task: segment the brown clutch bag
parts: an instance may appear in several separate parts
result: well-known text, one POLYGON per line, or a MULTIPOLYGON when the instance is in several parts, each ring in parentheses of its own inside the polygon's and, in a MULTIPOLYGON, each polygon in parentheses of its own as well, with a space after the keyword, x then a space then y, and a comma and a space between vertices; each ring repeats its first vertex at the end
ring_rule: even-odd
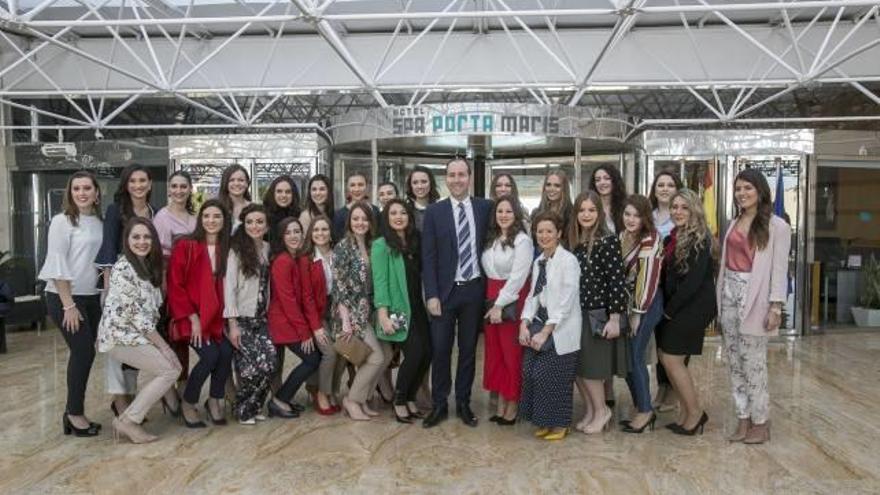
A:
POLYGON ((337 339, 333 346, 335 351, 341 356, 355 366, 359 366, 365 362, 368 357, 373 351, 361 338, 356 335, 352 335, 348 340, 337 339))

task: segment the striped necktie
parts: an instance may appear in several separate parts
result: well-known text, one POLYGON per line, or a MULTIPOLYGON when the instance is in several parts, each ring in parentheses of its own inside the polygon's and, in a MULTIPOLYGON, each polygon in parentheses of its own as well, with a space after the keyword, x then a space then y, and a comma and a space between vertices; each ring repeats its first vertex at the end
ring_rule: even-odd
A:
POLYGON ((457 234, 458 240, 459 268, 464 281, 469 281, 473 274, 473 257, 471 241, 470 225, 465 210, 464 203, 459 203, 458 208, 458 224, 459 226, 457 234))

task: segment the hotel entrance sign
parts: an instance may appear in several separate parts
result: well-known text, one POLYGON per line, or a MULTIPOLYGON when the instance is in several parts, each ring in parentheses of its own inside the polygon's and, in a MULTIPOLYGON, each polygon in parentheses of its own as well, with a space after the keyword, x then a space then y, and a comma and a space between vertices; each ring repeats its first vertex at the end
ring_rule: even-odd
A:
POLYGON ((532 136, 615 140, 622 141, 632 126, 625 116, 586 107, 571 107, 560 105, 517 104, 507 103, 456 103, 448 104, 409 106, 396 106, 356 110, 334 119, 332 129, 335 144, 399 137, 428 137, 460 135, 528 135, 532 136))
POLYGON ((446 133, 468 134, 519 133, 554 135, 559 133, 559 115, 508 114, 480 111, 464 111, 456 110, 451 112, 431 107, 393 107, 389 109, 392 119, 392 133, 397 136, 434 135, 446 133))

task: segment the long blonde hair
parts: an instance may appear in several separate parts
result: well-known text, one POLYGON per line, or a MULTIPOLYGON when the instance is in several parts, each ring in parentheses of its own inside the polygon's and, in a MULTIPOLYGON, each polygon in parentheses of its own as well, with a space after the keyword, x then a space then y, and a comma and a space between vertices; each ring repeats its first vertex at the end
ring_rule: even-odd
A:
POLYGON ((585 246, 589 255, 595 241, 611 234, 605 222, 605 214, 601 199, 597 193, 591 190, 587 190, 580 193, 576 198, 573 204, 572 217, 569 223, 569 234, 568 236, 569 246, 572 250, 581 245, 585 246), (598 213, 596 222, 592 228, 588 230, 581 227, 577 219, 580 210, 582 205, 586 201, 590 201, 596 208, 598 213))
POLYGON ((688 272, 687 257, 692 250, 701 250, 707 242, 711 243, 711 238, 701 200, 697 193, 689 189, 680 189, 672 198, 670 204, 679 198, 685 201, 690 214, 687 224, 682 227, 676 226, 676 243, 674 253, 674 266, 680 274, 688 272))

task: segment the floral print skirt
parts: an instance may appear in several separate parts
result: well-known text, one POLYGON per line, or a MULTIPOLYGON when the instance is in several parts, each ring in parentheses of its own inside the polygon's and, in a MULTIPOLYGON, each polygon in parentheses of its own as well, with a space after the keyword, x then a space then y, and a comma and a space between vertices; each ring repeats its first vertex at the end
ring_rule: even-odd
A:
POLYGON ((276 363, 276 350, 269 336, 266 320, 262 318, 238 318, 238 325, 241 332, 241 342, 240 349, 236 351, 234 356, 236 369, 238 373, 239 383, 234 409, 239 419, 248 420, 260 413, 269 393, 270 386, 276 363))

